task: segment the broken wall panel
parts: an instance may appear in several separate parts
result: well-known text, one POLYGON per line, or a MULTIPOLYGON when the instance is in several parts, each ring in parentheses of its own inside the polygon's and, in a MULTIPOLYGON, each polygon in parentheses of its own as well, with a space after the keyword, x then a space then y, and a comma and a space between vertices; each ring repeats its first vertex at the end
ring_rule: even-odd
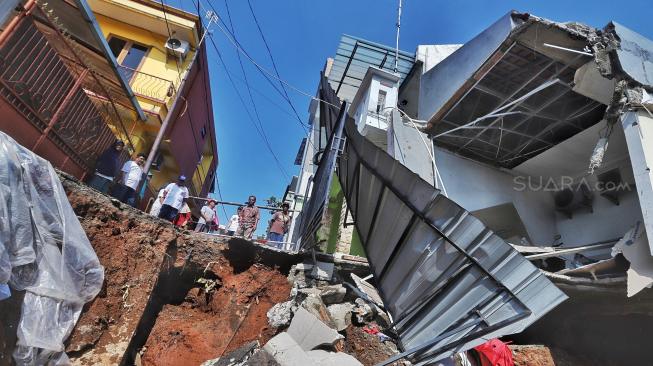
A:
POLYGON ((526 14, 511 12, 491 26, 422 76, 420 87, 420 118, 430 121, 426 129, 434 138, 435 143, 453 152, 478 161, 510 169, 565 140, 600 121, 605 111, 604 105, 572 90, 575 71, 592 58, 591 54, 580 51, 588 44, 589 27, 577 24, 557 23, 526 14))
POLYGON ((412 361, 424 364, 446 356, 454 351, 471 348, 489 338, 519 332, 564 300, 566 296, 542 275, 540 271, 474 217, 408 169, 360 135, 351 118, 345 127, 346 147, 339 160, 338 174, 368 257, 371 268, 385 305, 392 317, 404 350, 413 350, 412 361))

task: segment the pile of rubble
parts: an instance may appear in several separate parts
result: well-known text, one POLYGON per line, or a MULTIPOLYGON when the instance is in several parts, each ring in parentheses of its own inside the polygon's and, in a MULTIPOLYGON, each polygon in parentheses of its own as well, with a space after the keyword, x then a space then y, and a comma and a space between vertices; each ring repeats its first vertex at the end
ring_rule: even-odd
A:
MULTIPOLYGON (((288 276, 288 281, 292 287, 289 300, 274 305, 267 313, 269 325, 281 331, 263 345, 253 342, 221 358, 205 362, 203 366, 252 365, 340 365, 344 366, 373 365, 385 360, 398 353, 395 339, 386 330, 390 325, 390 320, 379 303, 374 300, 379 298, 372 287, 355 274, 344 271, 334 270, 334 263, 318 262, 314 265, 307 262, 297 264, 292 267, 288 276)), ((394 365, 409 364, 406 360, 394 365)))

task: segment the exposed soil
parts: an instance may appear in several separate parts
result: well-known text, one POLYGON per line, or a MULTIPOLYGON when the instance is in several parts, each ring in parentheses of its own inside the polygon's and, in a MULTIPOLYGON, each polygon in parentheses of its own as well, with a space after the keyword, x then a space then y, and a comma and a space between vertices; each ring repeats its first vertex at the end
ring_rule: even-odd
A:
POLYGON ((586 289, 582 286, 570 286, 560 285, 561 289, 568 295, 569 299, 519 334, 508 337, 517 344, 543 344, 550 347, 556 366, 580 365, 602 366, 645 365, 651 364, 649 350, 651 343, 649 331, 653 326, 652 290, 645 290, 631 298, 626 298, 625 289, 611 291, 607 290, 601 291, 586 289))
POLYGON ((204 274, 211 273, 219 287, 206 293, 204 287, 191 289, 180 304, 165 305, 160 313, 144 348, 142 359, 143 365, 180 365, 179 360, 184 359, 184 365, 199 365, 206 360, 216 358, 235 349, 248 342, 257 340, 263 345, 275 334, 276 330, 269 328, 266 312, 275 304, 287 300, 290 290, 290 286, 285 276, 278 271, 257 263, 241 273, 233 273, 233 268, 223 264, 212 264, 204 274))
POLYGON ((514 364, 516 366, 561 366, 558 364, 554 363, 552 353, 547 347, 541 346, 532 346, 509 346, 512 351, 514 364))
POLYGON ((365 366, 372 366, 387 359, 395 354, 391 348, 385 342, 381 342, 378 336, 364 332, 362 327, 358 327, 354 325, 351 325, 345 329, 345 345, 344 352, 345 352, 353 356, 365 366))
POLYGON ((109 198, 67 179, 63 179, 64 187, 67 191, 69 200, 75 211, 105 270, 105 280, 103 288, 98 296, 86 306, 68 342, 67 351, 74 363, 83 364, 116 364, 120 363, 147 304, 166 256, 177 236, 174 228, 157 219, 151 219, 136 211, 119 204, 114 205, 109 198))
MULTIPOLYGON (((66 343, 66 350, 74 365, 133 365, 145 345, 142 355, 143 362, 150 365, 179 364, 190 365, 197 364, 239 347, 251 340, 267 341, 277 330, 268 328, 266 312, 273 304, 287 300, 290 288, 286 276, 291 266, 300 261, 299 257, 278 252, 244 240, 224 241, 215 237, 179 230, 170 224, 115 201, 79 183, 72 178, 62 175, 62 182, 72 206, 105 269, 105 282, 100 294, 85 307, 75 328, 66 343), (199 278, 216 281, 217 286, 208 295, 201 290, 206 284, 196 283, 199 278)), ((0 336, 1 365, 9 364, 15 340, 15 326, 21 308, 6 300, 0 309, 3 332, 0 336)), ((11 298, 18 300, 20 293, 11 298)))

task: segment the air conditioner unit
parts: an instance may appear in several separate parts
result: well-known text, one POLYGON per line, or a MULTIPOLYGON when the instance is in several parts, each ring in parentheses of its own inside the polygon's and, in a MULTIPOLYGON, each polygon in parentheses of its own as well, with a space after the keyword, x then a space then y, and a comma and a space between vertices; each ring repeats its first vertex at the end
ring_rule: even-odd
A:
POLYGON ((170 55, 184 59, 190 50, 190 46, 189 42, 185 41, 175 38, 170 38, 165 42, 165 47, 169 55, 170 55))

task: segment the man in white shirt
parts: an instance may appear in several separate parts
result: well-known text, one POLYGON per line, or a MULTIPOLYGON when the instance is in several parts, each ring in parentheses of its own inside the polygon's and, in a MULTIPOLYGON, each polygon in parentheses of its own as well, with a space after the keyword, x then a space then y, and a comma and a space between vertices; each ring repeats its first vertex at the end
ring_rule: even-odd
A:
POLYGON ((200 211, 200 217, 195 228, 195 232, 209 232, 210 225, 214 222, 216 215, 215 209, 216 203, 214 200, 210 199, 207 204, 202 207, 200 211))
POLYGON ((179 211, 189 196, 188 188, 185 185, 186 176, 181 175, 176 183, 170 183, 164 190, 164 200, 158 217, 173 222, 179 211))
POLYGON ((113 190, 112 195, 117 199, 124 203, 135 206, 136 191, 143 175, 143 166, 147 156, 143 153, 139 153, 135 159, 127 161, 122 167, 120 172, 121 176, 120 180, 121 184, 113 190))
POLYGON ((233 236, 238 229, 239 227, 239 217, 242 211, 243 207, 241 206, 237 208, 237 213, 233 215, 232 216, 229 221, 226 229, 227 231, 227 235, 232 236, 233 236))

